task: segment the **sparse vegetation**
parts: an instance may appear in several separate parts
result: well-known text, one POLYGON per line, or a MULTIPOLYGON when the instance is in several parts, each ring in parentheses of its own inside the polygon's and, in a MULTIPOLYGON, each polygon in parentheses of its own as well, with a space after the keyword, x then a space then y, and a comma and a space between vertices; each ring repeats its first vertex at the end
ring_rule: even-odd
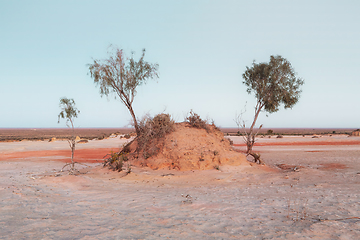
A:
MULTIPOLYGON (((192 111, 194 110, 190 110, 189 114, 188 115, 185 119, 185 123, 186 121, 190 127, 192 127, 202 129, 208 130, 207 121, 201 119, 201 117, 197 114, 192 111)), ((214 124, 213 124, 214 126, 216 125, 214 124)))
POLYGON ((143 49, 142 54, 139 61, 134 61, 133 52, 130 58, 125 56, 122 49, 116 49, 114 54, 107 59, 102 61, 95 59, 93 64, 88 64, 91 76, 96 84, 100 87, 100 94, 108 96, 111 93, 115 93, 116 95, 128 109, 131 115, 136 132, 139 136, 140 131, 133 107, 133 100, 137 93, 136 88, 142 84, 147 82, 148 79, 158 78, 158 64, 151 64, 145 61, 144 62, 145 53, 145 49, 143 49))
POLYGON ((267 135, 272 135, 273 134, 273 130, 271 129, 270 128, 267 132, 267 135))
POLYGON ((117 152, 112 152, 104 157, 107 157, 104 162, 104 167, 107 166, 111 169, 115 171, 120 171, 126 170, 128 174, 129 173, 131 172, 131 168, 129 163, 128 162, 129 159, 128 156, 129 153, 125 151, 117 152), (125 163, 128 163, 127 166, 124 166, 125 163))
MULTIPOLYGON (((255 142, 255 138, 262 126, 262 124, 256 132, 254 129, 256 122, 261 111, 264 111, 268 113, 278 112, 280 104, 283 104, 285 109, 293 107, 298 101, 301 93, 300 87, 305 83, 302 79, 296 77, 296 74, 289 61, 280 56, 270 56, 270 60, 269 63, 257 63, 253 62, 252 67, 246 67, 246 70, 243 75, 244 83, 247 87, 247 91, 249 94, 254 93, 257 100, 256 102, 254 118, 249 130, 246 133, 245 140, 247 147, 247 154, 253 156, 259 163, 263 162, 259 159, 260 154, 255 154, 252 150, 255 142)), ((245 123, 242 122, 243 129, 245 129, 245 123)))
MULTIPOLYGON (((163 139, 165 135, 173 131, 175 123, 169 114, 161 113, 154 117, 146 116, 139 122, 139 133, 135 139, 133 139, 137 141, 137 145, 136 154, 138 155, 140 154, 146 159, 158 153, 164 143, 163 139)), ((123 146, 123 148, 117 153, 112 153, 108 155, 104 162, 104 166, 108 166, 110 169, 118 171, 123 171, 123 164, 128 161, 131 157, 134 157, 134 153, 130 153, 130 146, 131 142, 123 146), (133 154, 133 156, 130 155, 133 154)), ((128 170, 130 165, 128 164, 128 170)))
POLYGON ((200 154, 199 161, 204 161, 205 160, 204 157, 204 153, 203 152, 200 154))
POLYGON ((66 119, 66 125, 70 128, 72 129, 72 135, 68 142, 71 149, 71 163, 66 163, 62 170, 66 167, 70 165, 70 169, 69 173, 72 174, 79 171, 75 168, 74 156, 76 143, 76 138, 74 132, 74 119, 78 117, 78 115, 80 112, 75 106, 75 102, 73 99, 69 99, 65 97, 64 97, 60 99, 60 103, 59 105, 61 109, 61 111, 58 116, 58 123, 60 123, 60 119, 66 119))
POLYGON ((137 152, 139 153, 142 152, 145 159, 157 154, 160 149, 162 144, 161 140, 167 134, 173 131, 175 122, 171 118, 170 114, 161 113, 152 118, 148 116, 144 117, 139 123, 139 128, 140 132, 137 138, 138 146, 137 152))

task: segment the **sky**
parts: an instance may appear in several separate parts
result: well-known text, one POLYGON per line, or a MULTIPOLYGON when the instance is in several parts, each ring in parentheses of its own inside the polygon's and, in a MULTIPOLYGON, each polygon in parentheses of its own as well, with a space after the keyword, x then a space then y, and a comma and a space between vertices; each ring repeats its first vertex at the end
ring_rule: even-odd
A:
POLYGON ((74 98, 81 115, 75 120, 75 127, 128 127, 131 117, 126 107, 112 96, 101 97, 98 88, 89 74, 88 65, 95 59, 107 59, 110 45, 123 49, 128 56, 135 50, 135 58, 139 58, 142 48, 146 49, 145 61, 159 64, 159 78, 139 87, 134 102, 134 109, 138 119, 147 114, 153 115, 163 112, 171 114, 175 120, 181 122, 191 109, 205 119, 213 120, 219 127, 236 127, 235 116, 244 111, 243 119, 249 127, 254 116, 255 96, 247 93, 242 77, 247 66, 251 66, 252 62, 268 62, 271 55, 280 55, 290 61, 298 76, 305 81, 299 101, 292 109, 285 109, 281 106, 279 111, 271 114, 261 113, 256 126, 263 124, 265 128, 360 128, 360 78, 359 74, 360 40, 360 1, 354 0, 335 1, 331 0, 272 1, 262 0, 247 1, 239 0, 143 0, 125 1, 91 0, 31 1, 20 0, 16 1, 0 1, 0 128, 51 128, 66 127, 65 122, 58 124, 59 102, 60 97, 74 98))

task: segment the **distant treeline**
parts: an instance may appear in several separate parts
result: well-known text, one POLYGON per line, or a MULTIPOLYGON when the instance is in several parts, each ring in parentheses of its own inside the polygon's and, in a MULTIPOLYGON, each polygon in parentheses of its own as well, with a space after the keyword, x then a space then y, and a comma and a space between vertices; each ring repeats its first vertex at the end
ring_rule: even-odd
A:
MULTIPOLYGON (((13 129, 0 129, 0 141, 17 141, 26 140, 43 141, 48 140, 52 138, 63 139, 69 139, 72 135, 72 129, 68 128, 35 128, 17 129, 11 128, 13 129)), ((95 139, 103 139, 108 137, 113 134, 120 135, 127 134, 135 130, 131 128, 75 128, 75 135, 81 138, 90 140, 95 139)))
MULTIPOLYGON (((0 129, 0 141, 19 141, 23 140, 44 141, 54 138, 61 139, 69 139, 72 135, 72 130, 68 128, 26 128, 22 129, 7 128, 5 129, 0 129)), ((264 128, 259 131, 259 135, 310 135, 319 134, 317 135, 326 134, 349 134, 356 129, 344 128, 264 128)), ((136 131, 132 128, 77 128, 75 131, 75 135, 81 138, 90 140, 95 139, 104 139, 112 135, 124 135, 136 131)), ((243 129, 233 128, 220 128, 224 135, 237 136, 243 134, 243 129)))
MULTIPOLYGON (((260 135, 311 135, 318 134, 316 135, 331 134, 349 134, 356 129, 350 128, 262 128, 259 132, 260 135)), ((222 132, 226 135, 234 136, 243 134, 244 130, 243 129, 233 128, 221 128, 222 132)))

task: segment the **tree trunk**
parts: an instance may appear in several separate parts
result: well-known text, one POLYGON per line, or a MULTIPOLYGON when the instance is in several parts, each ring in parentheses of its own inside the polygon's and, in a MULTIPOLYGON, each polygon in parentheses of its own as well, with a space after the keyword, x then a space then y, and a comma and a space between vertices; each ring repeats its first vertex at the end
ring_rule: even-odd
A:
POLYGON ((76 142, 75 144, 76 141, 73 135, 71 142, 71 147, 72 153, 71 157, 72 165, 72 170, 74 170, 74 164, 75 166, 74 159, 75 146, 76 142))
POLYGON ((252 140, 248 138, 247 141, 247 153, 253 152, 252 151, 252 149, 253 145, 251 141, 252 140))
POLYGON ((255 116, 252 124, 249 130, 249 133, 247 137, 247 153, 248 153, 252 152, 252 148, 255 142, 255 137, 253 131, 255 125, 258 117, 261 110, 262 106, 260 106, 255 109, 255 116))
POLYGON ((247 155, 253 156, 255 163, 262 164, 263 164, 262 160, 260 158, 260 154, 255 153, 252 149, 254 145, 255 141, 255 137, 254 128, 255 124, 263 106, 259 101, 255 109, 255 114, 253 122, 249 130, 249 132, 246 139, 247 151, 247 155))
POLYGON ((140 135, 140 131, 136 117, 131 105, 128 105, 128 108, 133 119, 135 130, 138 137, 140 135))
POLYGON ((75 146, 76 142, 75 137, 74 125, 72 120, 70 117, 69 121, 70 119, 72 130, 72 137, 70 141, 70 145, 72 153, 71 156, 71 162, 72 168, 71 166, 71 171, 74 171, 75 167, 73 166, 75 166, 74 159, 75 146))

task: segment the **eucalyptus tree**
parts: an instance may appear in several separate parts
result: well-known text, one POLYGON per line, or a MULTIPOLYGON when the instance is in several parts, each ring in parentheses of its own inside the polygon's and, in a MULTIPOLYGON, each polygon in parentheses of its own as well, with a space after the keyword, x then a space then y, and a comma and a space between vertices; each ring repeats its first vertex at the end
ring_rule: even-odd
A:
MULTIPOLYGON (((254 61, 251 67, 246 67, 246 70, 242 76, 244 80, 243 82, 247 87, 247 92, 250 94, 254 94, 256 98, 255 113, 253 121, 248 131, 246 131, 245 140, 247 147, 247 154, 253 156, 256 162, 261 163, 260 155, 253 152, 252 150, 257 132, 253 131, 260 113, 261 112, 273 113, 279 111, 280 105, 283 105, 285 109, 293 107, 298 101, 300 97, 301 91, 300 87, 304 84, 304 80, 295 76, 297 75, 289 61, 278 55, 276 56, 270 56, 270 61, 267 63, 257 63, 254 61)), ((245 130, 245 125, 243 122, 243 126, 245 130)), ((262 126, 260 124, 259 130, 262 126)))
POLYGON ((71 128, 72 130, 72 135, 68 141, 69 145, 71 149, 71 163, 67 163, 63 168, 63 170, 66 166, 70 166, 70 173, 72 174, 76 171, 75 167, 74 156, 76 141, 74 127, 74 119, 78 117, 78 114, 81 112, 76 108, 75 103, 74 99, 69 99, 65 97, 64 97, 60 99, 60 103, 59 106, 61 109, 61 111, 58 116, 58 122, 59 124, 61 119, 65 119, 67 127, 71 128))
POLYGON ((158 64, 153 64, 149 63, 144 60, 145 54, 145 49, 142 50, 142 54, 138 62, 134 58, 134 54, 133 51, 130 58, 126 57, 122 49, 116 49, 112 54, 111 52, 109 58, 104 60, 94 60, 93 64, 88 64, 91 76, 94 80, 94 82, 100 89, 100 94, 108 96, 109 94, 113 93, 117 96, 130 112, 137 135, 140 135, 140 130, 136 116, 133 107, 134 98, 137 93, 136 88, 142 84, 146 83, 148 79, 158 78, 158 64))

